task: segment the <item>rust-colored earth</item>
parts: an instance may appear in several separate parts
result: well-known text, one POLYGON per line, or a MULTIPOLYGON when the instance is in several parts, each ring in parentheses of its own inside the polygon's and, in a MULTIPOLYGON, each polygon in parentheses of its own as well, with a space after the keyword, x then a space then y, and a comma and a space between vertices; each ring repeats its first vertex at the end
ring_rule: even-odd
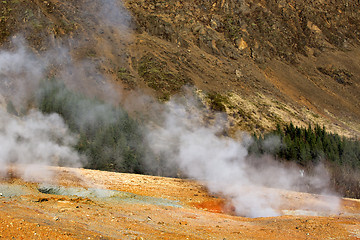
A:
MULTIPOLYGON (((342 199, 340 212, 329 216, 310 216, 288 215, 278 217, 258 218, 248 218, 231 215, 231 209, 225 200, 217 196, 212 196, 201 183, 195 181, 160 177, 67 168, 53 168, 54 176, 51 181, 40 183, 25 182, 15 177, 16 174, 10 174, 0 182, 0 238, 7 239, 360 239, 360 201, 352 199, 342 199)), ((300 214, 299 208, 302 204, 314 202, 321 205, 321 197, 316 195, 279 190, 283 199, 283 205, 288 214, 300 214)))

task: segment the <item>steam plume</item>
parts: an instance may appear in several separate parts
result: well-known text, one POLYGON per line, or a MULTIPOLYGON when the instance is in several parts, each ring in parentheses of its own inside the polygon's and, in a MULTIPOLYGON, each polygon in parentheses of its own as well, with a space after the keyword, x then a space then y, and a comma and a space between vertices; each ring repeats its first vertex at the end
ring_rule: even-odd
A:
POLYGON ((42 179, 51 173, 46 170, 46 166, 66 166, 77 167, 81 166, 81 157, 70 147, 76 142, 76 138, 70 134, 67 127, 60 116, 56 114, 52 114, 46 116, 37 111, 32 111, 27 115, 21 118, 15 116, 8 113, 3 109, 0 109, 0 145, 2 146, 0 150, 0 163, 3 175, 6 174, 6 167, 10 167, 13 163, 21 168, 17 169, 25 180, 34 180, 38 181, 40 176, 42 179))
POLYGON ((128 31, 128 29, 131 24, 131 17, 129 13, 124 7, 121 2, 114 0, 104 0, 106 1, 101 1, 100 6, 100 11, 95 11, 95 14, 96 12, 98 18, 104 21, 106 25, 118 28, 121 32, 128 31))
POLYGON ((0 155, 1 175, 7 174, 7 168, 14 164, 17 165, 17 173, 27 180, 41 181, 50 176, 50 171, 46 170, 46 166, 53 165, 59 166, 60 165, 77 167, 81 166, 81 157, 70 147, 76 142, 76 138, 69 132, 67 127, 60 116, 55 114, 45 116, 40 112, 33 110, 21 117, 10 114, 5 110, 5 99, 10 103, 14 105, 13 111, 26 111, 27 105, 33 96, 45 74, 45 70, 48 65, 48 61, 45 61, 46 56, 40 57, 28 50, 25 46, 21 38, 14 38, 13 44, 14 46, 14 51, 0 51, 0 94, 2 99, 2 103, 0 109, 0 145, 2 146, 0 150, 0 155))
POLYGON ((33 53, 29 52, 25 46, 22 39, 18 38, 13 38, 13 44, 16 51, 0 51, 0 94, 6 98, 11 100, 15 106, 19 107, 24 105, 29 99, 35 90, 44 73, 44 70, 47 66, 46 62, 39 58, 33 53))
MULTIPOLYGON (((295 167, 286 167, 267 156, 256 159, 250 159, 246 148, 249 137, 243 137, 243 141, 239 142, 227 137, 222 137, 218 134, 223 130, 221 118, 213 124, 205 124, 204 116, 190 97, 186 96, 181 102, 176 98, 166 104, 161 125, 156 127, 152 126, 148 134, 148 143, 156 155, 169 160, 169 166, 178 166, 181 171, 189 177, 204 181, 211 192, 223 194, 231 199, 237 214, 252 217, 276 216, 282 214, 279 210, 280 194, 276 191, 266 191, 264 187, 298 190, 304 185, 322 189, 326 189, 329 178, 324 169, 319 169, 316 175, 303 176, 301 170, 295 167)), ((336 209, 336 199, 334 204, 326 210, 332 211, 336 209)))
MULTIPOLYGON (((13 37, 12 42, 13 47, 11 51, 5 50, 0 50, 0 96, 2 100, 0 110, 0 142, 1 146, 0 153, 0 162, 2 174, 6 173, 6 168, 11 165, 23 166, 21 175, 28 179, 49 174, 49 172, 45 172, 45 167, 50 165, 79 167, 83 165, 85 159, 72 149, 78 139, 71 133, 61 117, 57 114, 45 115, 37 111, 33 110, 25 114, 34 102, 35 93, 38 92, 40 82, 47 78, 49 71, 56 69, 55 75, 57 79, 64 82, 70 88, 92 96, 97 96, 113 103, 118 103, 119 97, 104 77, 90 61, 73 61, 71 54, 72 49, 68 49, 62 45, 61 41, 57 41, 58 46, 53 46, 53 49, 38 54, 28 49, 25 42, 21 37, 13 37), (15 115, 9 114, 5 109, 6 102, 12 105, 15 115), (22 117, 16 116, 18 112, 22 112, 22 117)), ((130 15, 121 4, 114 0, 106 0, 104 1, 91 1, 85 11, 81 13, 83 17, 89 17, 95 26, 100 22, 101 27, 114 29, 116 33, 129 33, 128 29, 131 21, 130 15)), ((92 124, 100 118, 109 122, 113 120, 105 117, 111 114, 111 109, 104 104, 91 107, 87 106, 88 111, 76 113, 76 124, 80 126, 92 124)), ((80 39, 72 39, 70 45, 77 46, 81 43, 80 39)))
MULTIPOLYGON (((318 173, 312 176, 302 176, 301 172, 295 167, 288 168, 266 156, 251 160, 246 149, 248 137, 243 137, 243 141, 239 142, 226 137, 221 137, 221 132, 225 130, 222 119, 219 115, 211 125, 204 120, 204 116, 193 99, 187 96, 181 100, 174 99, 164 105, 164 109, 158 123, 151 125, 147 134, 148 144, 156 156, 151 163, 162 161, 166 165, 164 175, 173 175, 174 169, 178 168, 189 177, 205 181, 210 191, 223 194, 232 200, 237 214, 254 217, 279 215, 279 195, 274 191, 266 191, 264 187, 293 189, 302 190, 299 186, 306 185, 321 189, 326 188, 328 179, 326 172, 319 168, 318 173)), ((56 114, 46 115, 33 111, 21 118, 8 114, 4 109, 0 109, 0 142, 1 146, 0 155, 0 164, 4 168, 12 163, 30 165, 22 171, 24 178, 32 178, 39 173, 33 170, 39 166, 56 165, 80 166, 82 161, 80 156, 70 148, 77 140, 68 130, 62 119, 56 114)), ((79 85, 83 79, 94 79, 96 84, 103 84, 105 78, 99 73, 92 71, 92 64, 88 62, 72 67, 74 63, 67 51, 62 48, 52 51, 61 51, 61 59, 55 59, 52 52, 39 56, 27 50, 24 44, 18 42, 15 51, 0 51, 0 92, 5 98, 12 101, 18 109, 26 104, 32 97, 50 64, 59 64, 63 66, 62 72, 57 75, 69 85, 76 89, 82 89, 79 85)), ((100 3, 100 11, 92 10, 98 20, 113 28, 120 26, 119 31, 123 31, 130 23, 130 15, 125 11, 113 0, 108 0, 100 3)), ((90 123, 99 116, 106 116, 105 108, 100 107, 98 111, 84 113, 80 118, 84 124, 90 123)), ((274 142, 267 143, 270 149, 274 142)), ((105 88, 106 92, 112 88, 105 88)), ((157 105, 154 109, 160 109, 157 105)))

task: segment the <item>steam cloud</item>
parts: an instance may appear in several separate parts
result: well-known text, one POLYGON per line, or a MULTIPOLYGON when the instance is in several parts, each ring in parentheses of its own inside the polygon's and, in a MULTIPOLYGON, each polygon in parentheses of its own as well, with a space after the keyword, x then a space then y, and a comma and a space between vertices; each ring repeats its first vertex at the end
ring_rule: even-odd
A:
POLYGON ((15 164, 17 166, 16 173, 21 175, 25 180, 42 181, 51 176, 51 172, 47 168, 47 166, 63 166, 78 167, 82 165, 83 158, 75 151, 71 148, 76 142, 76 138, 69 131, 61 117, 56 114, 48 115, 44 115, 38 111, 32 110, 27 114, 21 117, 11 114, 6 111, 6 100, 14 105, 14 111, 26 111, 28 101, 33 98, 40 82, 45 77, 45 70, 48 65, 47 56, 37 56, 26 48, 20 38, 14 39, 15 51, 0 51, 0 95, 1 101, 0 112, 0 155, 1 175, 6 175, 10 167, 15 164))
MULTIPOLYGON (((51 172, 47 170, 47 166, 59 166, 82 167, 86 161, 84 156, 80 156, 72 147, 77 143, 77 137, 71 133, 61 117, 57 114, 45 115, 38 111, 33 110, 20 117, 6 112, 6 105, 10 103, 16 112, 27 112, 29 108, 28 104, 34 101, 35 94, 38 90, 40 82, 46 78, 49 70, 56 69, 56 76, 58 80, 63 80, 70 88, 93 96, 97 96, 113 103, 119 101, 119 96, 105 78, 90 61, 78 61, 74 62, 71 56, 71 49, 66 48, 58 41, 59 46, 52 46, 54 48, 40 54, 30 51, 22 37, 12 37, 12 50, 0 50, 0 145, 0 175, 5 176, 12 165, 17 165, 16 170, 25 180, 40 181, 50 177, 51 172)), ((98 6, 93 9, 87 8, 86 12, 82 13, 84 17, 95 17, 95 23, 100 22, 103 27, 115 28, 117 33, 128 33, 131 17, 121 4, 114 0, 106 0, 104 1, 92 2, 91 6, 98 6)), ((77 120, 77 125, 89 125, 98 118, 105 119, 109 110, 102 105, 98 105, 89 111, 81 114, 77 120)), ((72 39, 70 45, 78 46, 77 39, 72 39)), ((105 121, 111 122, 112 118, 105 121)))
POLYGON ((119 1, 113 0, 103 0, 100 4, 100 11, 96 11, 96 14, 98 18, 105 22, 105 24, 109 26, 118 28, 121 32, 128 31, 128 29, 131 24, 131 16, 129 13, 119 1))
POLYGON ((18 107, 23 106, 29 99, 35 90, 44 73, 44 70, 47 66, 46 62, 39 58, 34 54, 28 51, 20 38, 13 38, 13 44, 15 45, 16 51, 0 51, 0 94, 4 97, 11 100, 14 105, 18 107))
MULTIPOLYGON (((249 156, 246 148, 249 142, 249 137, 243 136, 243 141, 239 142, 227 137, 221 137, 221 133, 225 128, 219 115, 212 124, 205 123, 203 114, 198 108, 195 100, 187 96, 181 100, 175 98, 160 107, 156 106, 151 109, 164 109, 156 124, 149 125, 147 135, 148 144, 156 156, 156 161, 149 158, 149 165, 163 161, 167 168, 163 171, 172 171, 176 166, 189 177, 205 181, 210 191, 223 194, 231 199, 237 214, 253 217, 279 215, 279 194, 275 191, 265 190, 265 188, 281 188, 297 190, 304 190, 299 187, 305 185, 326 190, 328 179, 327 173, 320 167, 315 175, 303 176, 301 171, 294 166, 289 168, 265 156, 261 158, 253 159, 249 156)), ((6 166, 13 164, 22 164, 28 166, 23 168, 22 175, 25 179, 31 179, 45 172, 38 166, 59 165, 78 167, 82 165, 82 158, 70 147, 76 143, 76 139, 69 131, 61 117, 55 114, 45 115, 33 110, 22 118, 6 113, 4 101, 0 110, 0 157, 1 173, 6 174, 6 166)), ((39 56, 27 50, 21 41, 15 44, 17 51, 0 51, 0 92, 3 97, 12 101, 18 110, 31 99, 40 81, 44 78, 46 69, 53 63, 65 67, 59 75, 68 85, 78 88, 82 80, 94 78, 97 84, 103 84, 104 78, 93 70, 91 63, 86 63, 76 67, 67 51, 61 48, 39 56), (61 58, 53 59, 54 51, 60 51, 61 58)), ((130 16, 113 0, 106 0, 95 16, 111 27, 120 26, 120 31, 130 24, 130 16)), ((90 121, 93 115, 89 116, 85 114, 86 122, 90 121)), ((96 114, 107 115, 102 112, 94 110, 94 117, 96 114)), ((267 142, 270 149, 276 140, 267 142)), ((336 209, 336 201, 328 209, 336 209)), ((105 87, 103 91, 109 91, 109 87, 105 87)), ((164 172, 165 176, 173 173, 164 172)))
POLYGON ((0 109, 0 145, 2 146, 0 150, 0 155, 1 175, 7 174, 6 166, 9 167, 13 164, 20 166, 17 170, 25 180, 39 180, 39 178, 46 178, 51 173, 46 170, 46 166, 64 166, 77 167, 81 166, 81 157, 70 147, 76 142, 76 138, 70 134, 67 127, 60 116, 56 114, 52 114, 46 116, 37 111, 32 111, 27 115, 21 118, 15 116, 8 113, 4 109, 0 109))
MULTIPOLYGON (((156 127, 152 126, 148 134, 148 142, 155 154, 169 161, 169 168, 176 166, 189 177, 204 181, 210 192, 222 194, 231 199, 237 214, 252 217, 261 217, 282 215, 279 209, 281 201, 279 192, 264 188, 274 188, 294 190, 304 190, 300 186, 307 186, 320 189, 324 192, 328 185, 329 177, 324 169, 320 166, 313 175, 303 176, 303 172, 294 166, 286 167, 267 156, 260 158, 252 159, 248 154, 246 147, 250 141, 250 137, 243 136, 243 141, 239 142, 231 138, 219 136, 224 126, 221 122, 221 116, 217 116, 219 120, 212 124, 205 124, 204 119, 204 114, 199 110, 191 97, 187 96, 181 100, 174 99, 166 103, 162 123, 156 127)), ((335 197, 326 210, 335 211, 337 207, 337 200, 335 197)), ((269 141, 267 145, 271 147, 269 141)))

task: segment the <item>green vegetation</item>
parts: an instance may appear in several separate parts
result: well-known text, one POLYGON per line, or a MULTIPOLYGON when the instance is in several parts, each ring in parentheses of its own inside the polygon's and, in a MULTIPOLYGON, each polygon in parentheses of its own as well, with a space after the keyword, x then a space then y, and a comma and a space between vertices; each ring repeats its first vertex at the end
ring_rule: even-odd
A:
POLYGON ((225 36, 233 42, 238 39, 241 34, 240 19, 237 19, 230 15, 227 15, 224 22, 225 36))
POLYGON ((121 67, 117 70, 117 80, 120 80, 128 85, 128 87, 133 89, 134 88, 136 87, 136 83, 135 78, 130 72, 128 69, 121 67))
POLYGON ((254 141, 249 150, 250 154, 268 154, 272 155, 277 159, 284 159, 290 161, 294 161, 301 166, 305 168, 310 169, 320 162, 323 162, 328 168, 332 176, 332 182, 335 188, 341 193, 348 197, 353 197, 360 198, 360 141, 353 139, 347 139, 336 134, 328 133, 325 128, 317 125, 313 128, 310 125, 306 128, 295 127, 292 123, 282 128, 278 125, 276 130, 263 136, 258 137, 254 134, 254 141), (279 144, 272 143, 274 136, 278 136, 279 144))
POLYGON ((350 81, 353 75, 348 71, 345 69, 339 69, 332 67, 318 67, 317 69, 322 73, 331 77, 340 84, 347 85, 351 85, 351 83, 350 81))
POLYGON ((138 72, 140 76, 144 79, 148 86, 160 92, 165 96, 167 96, 172 93, 179 91, 181 87, 191 82, 189 78, 185 76, 180 73, 176 72, 170 70, 166 62, 159 59, 149 52, 147 55, 143 56, 140 60, 138 68, 138 72))
POLYGON ((6 109, 8 113, 14 115, 14 116, 18 116, 19 114, 16 109, 12 101, 8 101, 7 104, 6 109))
POLYGON ((37 104, 40 110, 45 113, 57 113, 61 115, 71 130, 79 134, 79 141, 75 148, 81 153, 85 154, 88 158, 87 168, 112 171, 136 173, 144 173, 144 169, 142 163, 144 149, 142 142, 143 138, 139 124, 128 115, 124 110, 105 103, 96 99, 90 99, 80 94, 68 90, 63 83, 52 80, 50 81, 45 81, 37 94, 37 104))
POLYGON ((229 103, 228 99, 224 96, 218 93, 209 93, 208 96, 207 96, 210 101, 210 106, 212 110, 216 111, 225 112, 226 110, 225 104, 226 105, 230 104, 229 103))

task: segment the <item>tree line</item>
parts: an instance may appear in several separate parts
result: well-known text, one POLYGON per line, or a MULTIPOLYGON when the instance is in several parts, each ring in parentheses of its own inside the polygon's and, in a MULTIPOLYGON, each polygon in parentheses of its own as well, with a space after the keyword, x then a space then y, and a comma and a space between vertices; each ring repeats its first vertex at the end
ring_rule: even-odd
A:
MULTIPOLYGON (((70 90, 61 82, 54 80, 45 80, 36 95, 36 105, 43 113, 57 113, 63 117, 70 130, 78 134, 79 140, 74 149, 87 156, 88 162, 84 167, 92 169, 145 174, 156 174, 156 171, 145 165, 144 157, 154 156, 145 143, 143 124, 130 117, 126 111, 119 106, 114 106, 95 98, 90 98, 70 90)), ((260 136, 254 134, 252 143, 248 149, 250 156, 268 154, 280 161, 294 161, 305 170, 310 170, 321 162, 328 168, 331 175, 331 183, 336 190, 345 196, 360 198, 360 142, 356 139, 351 139, 327 132, 326 128, 318 125, 305 127, 297 127, 291 123, 283 126, 278 125, 275 130, 260 136)), ((12 106, 8 106, 8 111, 12 110, 12 106)))
POLYGON ((145 169, 143 165, 144 149, 143 139, 141 128, 138 122, 130 117, 127 112, 120 107, 116 107, 112 105, 95 98, 90 98, 78 93, 71 91, 61 82, 54 80, 44 81, 37 94, 36 101, 39 109, 44 113, 57 113, 63 117, 70 130, 78 134, 79 140, 75 148, 79 152, 86 155, 88 160, 86 168, 120 172, 139 173, 144 173, 145 169))
POLYGON ((350 139, 345 137, 341 137, 337 134, 328 132, 324 126, 322 127, 318 125, 305 127, 296 127, 291 123, 281 127, 279 124, 275 130, 261 136, 253 135, 253 142, 249 148, 249 154, 255 155, 262 154, 269 154, 279 161, 294 161, 305 169, 311 169, 321 162, 327 166, 331 175, 331 182, 337 191, 348 197, 353 197, 360 198, 360 142, 356 139, 350 139))

